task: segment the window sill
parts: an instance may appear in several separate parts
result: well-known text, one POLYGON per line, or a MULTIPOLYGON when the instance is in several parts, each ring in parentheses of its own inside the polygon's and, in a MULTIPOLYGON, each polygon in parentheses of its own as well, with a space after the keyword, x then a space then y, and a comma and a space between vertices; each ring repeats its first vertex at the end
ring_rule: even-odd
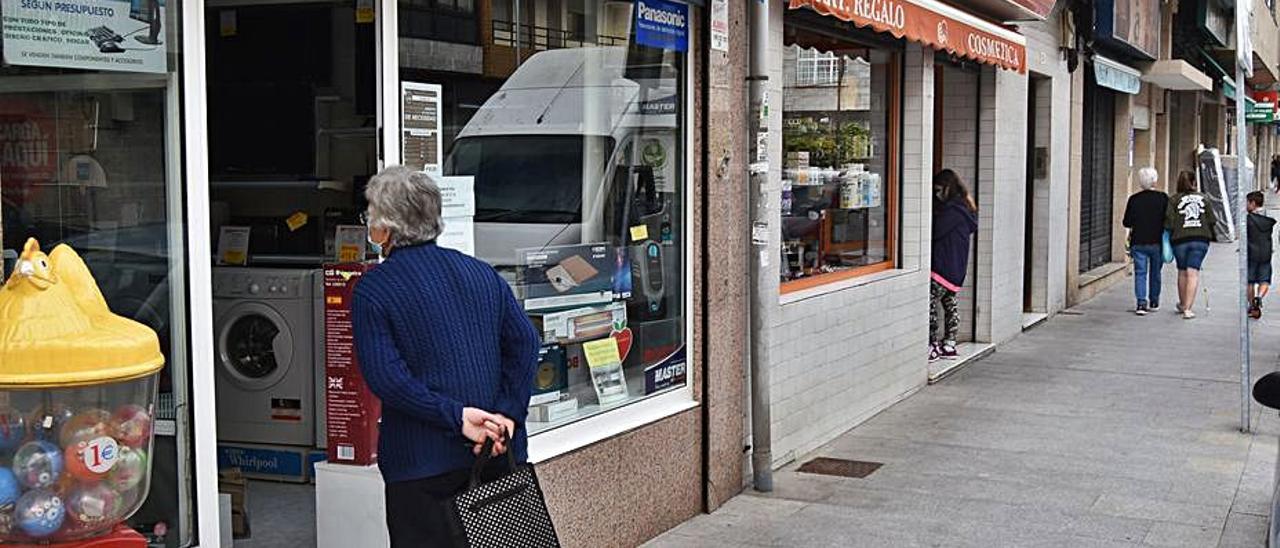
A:
POLYGON ((697 407, 699 403, 693 400, 691 389, 687 386, 656 396, 530 436, 528 454, 529 462, 538 464, 592 445, 697 407))
POLYGON ((823 296, 829 294, 901 277, 919 273, 921 269, 890 269, 866 275, 853 277, 835 281, 812 288, 781 294, 779 299, 781 306, 823 296))
POLYGON ((1078 286, 1082 288, 1106 278, 1117 272, 1124 270, 1127 266, 1127 262, 1112 262, 1080 274, 1078 286))

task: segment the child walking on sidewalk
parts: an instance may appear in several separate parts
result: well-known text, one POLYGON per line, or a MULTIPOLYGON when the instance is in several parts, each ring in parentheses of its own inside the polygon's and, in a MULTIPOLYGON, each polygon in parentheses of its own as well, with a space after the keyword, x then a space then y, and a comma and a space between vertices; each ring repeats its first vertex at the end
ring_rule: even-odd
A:
POLYGON ((1271 281, 1272 241, 1272 232, 1277 221, 1261 213, 1265 197, 1260 191, 1254 191, 1247 194, 1247 207, 1248 211, 1247 224, 1248 260, 1248 293, 1250 300, 1249 317, 1256 319, 1261 317, 1262 302, 1268 292, 1271 281))

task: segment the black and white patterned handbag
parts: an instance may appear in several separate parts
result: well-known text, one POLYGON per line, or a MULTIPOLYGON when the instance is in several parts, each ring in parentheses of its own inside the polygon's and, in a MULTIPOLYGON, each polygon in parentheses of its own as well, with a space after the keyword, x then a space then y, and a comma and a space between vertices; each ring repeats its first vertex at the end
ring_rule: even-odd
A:
POLYGON ((487 440, 473 468, 468 488, 454 497, 449 503, 455 546, 473 548, 559 548, 560 544, 533 466, 529 464, 518 465, 510 451, 506 452, 511 472, 493 481, 481 483, 481 473, 491 459, 493 440, 487 440))

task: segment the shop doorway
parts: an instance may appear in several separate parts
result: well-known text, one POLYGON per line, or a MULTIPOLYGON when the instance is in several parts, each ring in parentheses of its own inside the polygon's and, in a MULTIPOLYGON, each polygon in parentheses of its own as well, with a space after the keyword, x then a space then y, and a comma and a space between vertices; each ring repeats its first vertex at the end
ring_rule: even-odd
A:
POLYGON ((1025 210, 1024 216, 1023 303, 1023 327, 1028 327, 1042 321, 1046 316, 1048 309, 1048 231, 1049 225, 1047 205, 1049 201, 1048 191, 1051 184, 1049 176, 1050 160, 1049 156, 1050 142, 1052 79, 1032 73, 1028 82, 1025 210))
POLYGON ((210 215, 214 249, 212 282, 218 459, 225 487, 247 480, 245 487, 226 487, 230 491, 247 490, 247 497, 233 496, 232 518, 237 546, 315 545, 314 463, 326 457, 322 264, 335 262, 339 227, 351 227, 364 243, 358 220, 363 208, 363 184, 384 162, 383 154, 399 155, 397 147, 378 146, 398 123, 379 114, 386 111, 399 113, 396 103, 385 101, 380 74, 396 70, 395 50, 389 60, 379 54, 379 26, 391 24, 371 7, 345 2, 280 3, 255 0, 236 0, 233 4, 214 1, 207 4, 206 55, 208 76, 210 215))
POLYGON ((1079 273, 1085 273, 1102 266, 1112 261, 1112 222, 1114 175, 1115 107, 1115 93, 1096 84, 1091 65, 1087 65, 1083 110, 1084 127, 1082 156, 1083 160, 1080 203, 1081 207, 1079 251, 1079 273))
MULTIPOLYGON (((982 205, 982 182, 979 177, 980 137, 982 133, 982 70, 976 65, 948 58, 938 58, 934 67, 933 138, 933 174, 947 168, 955 171, 981 209, 982 205)), ((967 343, 978 341, 979 297, 978 281, 980 233, 986 228, 979 223, 977 232, 970 238, 969 273, 965 275, 964 289, 959 293, 960 327, 956 342, 967 343)), ((961 345, 961 353, 970 348, 961 345)))

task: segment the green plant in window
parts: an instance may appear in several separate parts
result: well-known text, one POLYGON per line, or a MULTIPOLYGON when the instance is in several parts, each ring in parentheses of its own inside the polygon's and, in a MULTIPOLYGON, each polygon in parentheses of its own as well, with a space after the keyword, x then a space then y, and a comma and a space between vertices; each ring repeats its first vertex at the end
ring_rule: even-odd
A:
POLYGON ((788 155, 794 152, 808 152, 810 156, 810 165, 816 167, 836 168, 857 160, 865 159, 871 156, 871 134, 869 129, 855 121, 840 122, 834 121, 829 117, 818 118, 810 117, 796 117, 785 120, 783 135, 783 151, 788 155))

